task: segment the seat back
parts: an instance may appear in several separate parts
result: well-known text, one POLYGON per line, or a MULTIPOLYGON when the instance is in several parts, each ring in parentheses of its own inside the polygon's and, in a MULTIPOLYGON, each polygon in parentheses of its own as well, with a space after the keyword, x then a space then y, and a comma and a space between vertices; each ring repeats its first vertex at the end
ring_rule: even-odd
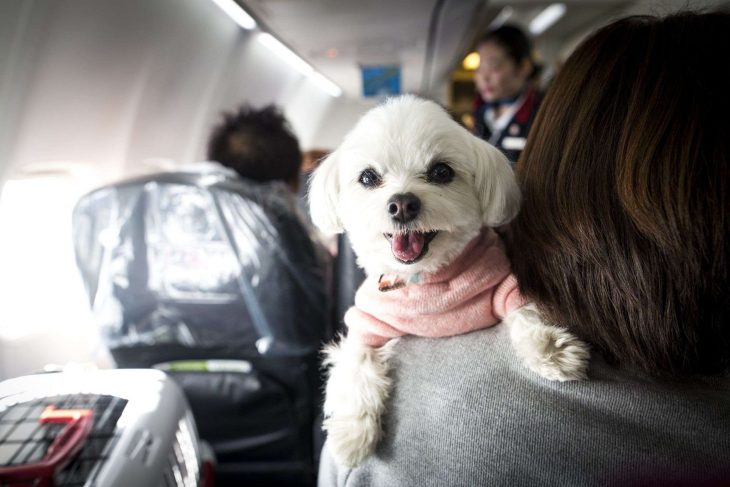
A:
POLYGON ((280 474, 287 471, 295 484, 315 475, 313 433, 320 403, 321 379, 317 361, 321 344, 333 338, 323 264, 283 185, 246 182, 221 169, 201 171, 157 174, 101 188, 81 198, 74 212, 73 223, 77 263, 88 291, 89 302, 105 342, 119 367, 156 367, 166 369, 185 389, 203 439, 211 444, 220 463, 218 471, 235 479, 265 481, 268 475, 278 471, 278 484, 286 483, 280 474))

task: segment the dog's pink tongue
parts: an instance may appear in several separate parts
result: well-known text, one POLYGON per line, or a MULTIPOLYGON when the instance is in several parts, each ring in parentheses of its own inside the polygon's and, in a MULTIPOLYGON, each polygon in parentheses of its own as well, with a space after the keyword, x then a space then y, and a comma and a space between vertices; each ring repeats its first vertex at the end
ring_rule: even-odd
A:
POLYGON ((406 232, 406 233, 393 234, 392 245, 392 254, 398 259, 406 262, 414 260, 421 255, 425 243, 424 234, 417 232, 406 232))

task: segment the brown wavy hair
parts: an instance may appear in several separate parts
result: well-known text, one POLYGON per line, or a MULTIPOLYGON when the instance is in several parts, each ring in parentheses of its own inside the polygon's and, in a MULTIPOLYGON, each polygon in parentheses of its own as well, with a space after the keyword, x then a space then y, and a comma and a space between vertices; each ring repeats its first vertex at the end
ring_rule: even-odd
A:
POLYGON ((569 58, 545 97, 516 170, 523 193, 523 209, 510 228, 513 266, 523 293, 537 304, 548 320, 567 327, 612 362, 638 367, 655 375, 685 373, 719 373, 728 371, 730 362, 730 288, 728 284, 730 209, 728 158, 730 138, 729 103, 730 15, 726 13, 682 13, 664 18, 633 17, 614 22, 585 40, 569 58))

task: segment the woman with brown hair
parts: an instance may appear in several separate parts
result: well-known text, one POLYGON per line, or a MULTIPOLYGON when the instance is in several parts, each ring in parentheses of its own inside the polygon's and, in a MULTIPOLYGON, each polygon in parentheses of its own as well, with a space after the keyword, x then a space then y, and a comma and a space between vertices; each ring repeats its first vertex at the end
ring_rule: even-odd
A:
POLYGON ((729 99, 730 14, 683 14, 663 18, 633 17, 608 25, 584 42, 568 60, 547 95, 516 171, 524 192, 523 210, 512 226, 513 268, 523 292, 549 321, 566 327, 594 347, 588 381, 560 383, 547 381, 522 368, 511 349, 505 325, 446 339, 403 338, 395 347, 395 385, 384 426, 386 435, 375 454, 354 471, 336 467, 325 446, 320 469, 320 485, 474 486, 493 485, 730 485, 730 236, 729 99))
POLYGON ((664 19, 634 18, 612 24, 587 41, 570 59, 539 116, 518 170, 524 198, 521 213, 512 225, 515 254, 512 265, 524 293, 553 321, 571 329, 613 363, 639 368, 653 375, 724 372, 730 365, 730 291, 729 280, 730 238, 730 125, 728 121, 728 63, 730 55, 730 17, 726 14, 700 15, 685 14, 664 19))

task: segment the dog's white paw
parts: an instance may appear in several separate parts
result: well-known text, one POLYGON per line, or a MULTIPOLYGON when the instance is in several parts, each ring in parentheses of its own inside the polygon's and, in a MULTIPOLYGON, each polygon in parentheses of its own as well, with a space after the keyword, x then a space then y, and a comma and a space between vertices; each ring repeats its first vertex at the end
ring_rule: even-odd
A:
POLYGON ((390 390, 391 382, 388 376, 388 360, 392 354, 392 348, 397 340, 392 340, 383 347, 376 349, 366 346, 353 339, 345 339, 338 344, 329 346, 325 350, 326 357, 324 363, 330 367, 324 407, 325 419, 322 426, 327 433, 329 448, 336 462, 347 467, 355 467, 373 452, 382 435, 381 419, 390 390))
POLYGON ((366 415, 358 418, 340 416, 336 414, 325 419, 322 426, 326 432, 330 450, 336 462, 345 467, 353 468, 357 466, 373 452, 382 434, 379 419, 371 415, 366 415))
POLYGON ((505 324, 509 327, 513 346, 528 368, 547 379, 557 381, 582 380, 587 378, 587 372, 590 354, 588 345, 563 328, 558 327, 544 323, 539 313, 532 303, 508 314, 504 319, 505 324))

